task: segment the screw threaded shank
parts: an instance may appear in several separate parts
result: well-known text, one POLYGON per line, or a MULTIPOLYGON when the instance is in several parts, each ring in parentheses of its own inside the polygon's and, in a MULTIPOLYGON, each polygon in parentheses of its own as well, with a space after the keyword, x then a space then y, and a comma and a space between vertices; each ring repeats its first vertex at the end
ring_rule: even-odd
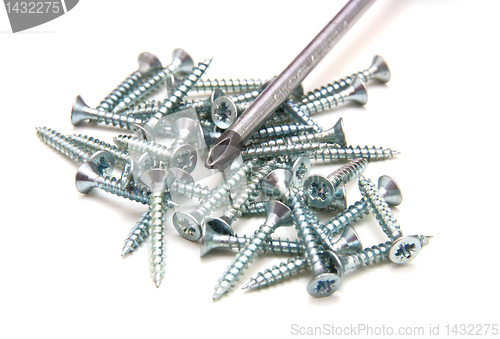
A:
POLYGON ((399 224, 389 207, 378 191, 373 183, 368 179, 361 175, 359 178, 358 186, 364 198, 367 202, 370 210, 374 215, 386 235, 393 241, 402 236, 399 224))
POLYGON ((37 134, 45 143, 71 159, 80 162, 85 162, 90 158, 92 154, 84 149, 78 145, 71 139, 63 135, 52 129, 45 127, 41 128, 37 128, 37 134))
POLYGON ((263 81, 259 79, 208 79, 206 80, 200 79, 193 88, 194 91, 201 92, 210 92, 216 89, 220 89, 225 92, 245 92, 252 91, 258 89, 263 85, 263 81))
POLYGON ((361 200, 348 207, 348 208, 327 221, 321 226, 328 231, 328 237, 331 237, 335 234, 339 233, 343 231, 345 227, 363 218, 364 216, 369 214, 369 210, 365 200, 361 200))
POLYGON ((297 257, 281 263, 277 266, 273 266, 271 269, 267 269, 263 272, 259 272, 255 278, 251 278, 249 282, 242 287, 244 289, 248 288, 255 289, 269 286, 283 281, 287 278, 295 274, 298 274, 303 271, 309 266, 307 260, 299 256, 297 257))
POLYGON ((114 108, 123 97, 133 90, 136 85, 141 82, 144 75, 140 71, 135 71, 125 78, 111 93, 110 93, 104 98, 96 108, 101 109, 107 111, 112 111, 114 108))
POLYGON ((151 196, 150 205, 150 212, 151 216, 150 227, 151 240, 150 247, 150 269, 152 278, 158 288, 164 276, 165 259, 166 255, 165 250, 164 213, 163 208, 164 193, 159 193, 151 196))
POLYGON ((149 236, 149 232, 151 216, 149 210, 144 213, 131 230, 124 242, 124 245, 122 251, 122 256, 132 252, 149 236))

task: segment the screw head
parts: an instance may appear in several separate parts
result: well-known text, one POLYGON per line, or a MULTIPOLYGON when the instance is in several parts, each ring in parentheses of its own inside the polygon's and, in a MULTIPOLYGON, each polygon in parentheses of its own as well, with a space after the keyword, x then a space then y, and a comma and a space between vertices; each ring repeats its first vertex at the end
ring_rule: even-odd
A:
POLYGON ((390 80, 391 76, 390 70, 386 62, 381 56, 377 55, 372 59, 372 63, 370 67, 369 66, 369 71, 372 77, 372 78, 376 79, 381 82, 384 83, 388 82, 390 80))
POLYGON ((318 208, 326 208, 331 205, 334 199, 335 195, 335 188, 330 180, 326 176, 318 174, 309 176, 305 181, 303 188, 304 196, 305 200, 310 206, 318 208))
POLYGON ((335 253, 340 254, 354 254, 362 250, 363 248, 360 237, 359 236, 355 229, 348 225, 344 229, 340 238, 336 241, 335 246, 336 246, 335 253))
POLYGON ((203 222, 202 226, 207 230, 217 233, 221 235, 229 235, 233 236, 234 234, 233 230, 230 224, 224 218, 216 217, 207 217, 203 222))
POLYGON ((172 150, 172 155, 169 167, 175 167, 180 168, 186 172, 191 173, 195 168, 197 164, 197 154, 196 150, 193 145, 188 144, 184 144, 176 147, 172 150))
POLYGON ((393 206, 397 206, 401 204, 402 200, 402 193, 400 188, 396 181, 393 178, 386 175, 384 175, 378 178, 378 188, 379 192, 388 205, 393 206))
POLYGON ((144 75, 148 74, 154 70, 159 69, 163 67, 161 61, 153 54, 148 52, 144 52, 140 54, 139 53, 138 60, 138 71, 144 75))
POLYGON ((236 119, 238 115, 238 108, 231 99, 225 96, 218 96, 213 102, 211 108, 211 118, 215 125, 221 129, 226 129, 230 127, 236 119))
POLYGON ((266 221, 270 221, 274 224, 276 228, 280 226, 291 226, 293 222, 292 213, 291 209, 283 203, 279 201, 275 200, 269 200, 266 204, 266 210, 267 214, 266 221))
POLYGON ((83 121, 91 119, 93 117, 89 113, 92 108, 90 108, 84 101, 83 99, 79 94, 76 98, 72 108, 71 115, 71 121, 72 125, 76 126, 77 125, 83 121))
POLYGON ((89 193, 93 188, 97 187, 97 180, 100 175, 94 163, 89 161, 88 161, 81 164, 78 168, 76 174, 75 180, 75 184, 77 189, 80 193, 85 194, 89 193))
POLYGON ((409 262, 413 260, 419 253, 421 249, 422 245, 420 239, 414 236, 402 236, 394 241, 390 248, 389 253, 389 259, 393 262, 397 264, 404 264, 409 262))
POLYGON ((201 125, 196 121, 190 118, 182 117, 175 120, 171 125, 172 133, 176 138, 180 138, 184 139, 188 143, 192 144, 198 142, 202 135, 201 125))
POLYGON ((200 224, 198 220, 191 214, 186 212, 178 211, 173 216, 172 221, 175 228, 182 237, 190 241, 196 241, 201 238, 202 232, 200 224))
POLYGON ((138 179, 145 185, 149 187, 152 192, 162 192, 166 191, 168 187, 172 184, 175 179, 174 174, 168 170, 163 169, 159 168, 152 168, 143 172, 138 179))
POLYGON ((277 169, 272 171, 266 176, 262 182, 262 190, 264 195, 272 197, 278 197, 284 192, 291 186, 292 174, 289 170, 283 169, 277 169))
POLYGON ((308 283, 307 290, 310 295, 314 297, 325 297, 330 295, 337 291, 341 284, 343 272, 341 261, 339 257, 332 251, 322 251, 320 255, 325 267, 326 271, 314 275, 310 282, 308 283))
POLYGON ((219 230, 216 225, 214 225, 208 221, 205 221, 202 225, 202 234, 200 242, 200 257, 202 257, 217 247, 214 243, 216 238, 224 233, 219 230))
POLYGON ((192 70, 194 66, 194 62, 191 56, 184 50, 180 48, 176 48, 172 53, 172 64, 176 64, 177 66, 177 70, 175 71, 175 75, 182 78, 186 77, 192 70))
POLYGON ((352 92, 344 99, 349 101, 353 101, 361 105, 365 105, 367 102, 367 91, 364 83, 358 76, 354 76, 353 75, 351 84, 349 88, 352 92))
POLYGON ((344 131, 343 124, 343 119, 339 118, 337 122, 331 129, 324 131, 323 130, 324 138, 324 142, 330 143, 334 143, 338 144, 342 146, 346 146, 347 144, 344 131))
POLYGON ((115 160, 113 156, 110 152, 102 150, 101 150, 92 154, 88 161, 90 161, 94 163, 99 173, 104 176, 110 176, 114 169, 115 165, 115 160))

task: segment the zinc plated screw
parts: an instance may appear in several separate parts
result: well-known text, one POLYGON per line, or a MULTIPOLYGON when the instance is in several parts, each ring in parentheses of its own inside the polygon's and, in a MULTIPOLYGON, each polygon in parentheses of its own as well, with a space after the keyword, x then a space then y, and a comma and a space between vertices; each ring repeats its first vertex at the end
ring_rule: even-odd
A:
POLYGON ((103 150, 111 153, 115 159, 116 163, 124 164, 130 160, 129 153, 115 146, 95 138, 87 135, 78 134, 80 135, 70 135, 69 138, 86 148, 95 151, 103 150))
POLYGON ((246 181, 247 173, 256 165, 257 161, 251 161, 242 164, 241 166, 224 181, 218 185, 211 191, 210 196, 206 199, 202 200, 195 210, 188 212, 178 211, 174 214, 172 219, 174 226, 180 235, 184 238, 191 241, 198 241, 201 237, 201 226, 204 219, 223 203, 229 199, 229 192, 234 190, 246 181))
POLYGON ((317 223, 308 216, 309 209, 306 205, 303 196, 299 195, 294 188, 290 189, 290 180, 291 174, 288 170, 278 169, 270 173, 264 180, 262 185, 264 193, 271 195, 279 195, 284 202, 292 209, 292 215, 296 230, 300 240, 306 250, 306 256, 312 268, 313 276, 306 289, 310 295, 316 297, 325 297, 330 295, 339 287, 341 279, 338 269, 332 266, 327 267, 321 254, 321 247, 317 242, 317 236, 312 224, 317 223))
POLYGON ((276 157, 286 155, 305 155, 312 160, 332 161, 347 160, 352 160, 356 158, 365 158, 369 160, 383 160, 399 154, 399 152, 386 148, 371 146, 350 146, 340 147, 336 145, 327 143, 314 143, 308 143, 289 145, 282 145, 259 147, 248 145, 241 151, 241 155, 244 160, 259 158, 263 159, 276 157))
POLYGON ((128 254, 133 252, 149 235, 149 230, 150 226, 151 216, 149 209, 147 210, 136 223, 125 240, 124 243, 121 256, 124 256, 128 254))
MULTIPOLYGON (((144 204, 148 204, 149 202, 151 193, 147 188, 131 183, 124 185, 121 180, 114 177, 106 176, 101 175, 94 163, 88 161, 81 164, 77 170, 75 180, 75 184, 78 191, 83 194, 87 194, 95 188, 98 188, 106 192, 144 204)), ((169 199, 167 199, 165 207, 177 207, 178 205, 169 199)))
POLYGON ((71 159, 81 163, 88 161, 91 161, 96 167, 100 174, 107 175, 111 174, 114 168, 115 160, 112 154, 107 151, 98 151, 94 153, 90 152, 78 145, 71 139, 63 135, 52 129, 45 127, 41 128, 39 126, 36 130, 38 135, 45 143, 71 159))
POLYGON ((87 105, 81 96, 79 94, 76 98, 71 111, 71 123, 75 126, 84 121, 92 121, 125 129, 135 130, 136 125, 143 123, 142 119, 137 118, 130 116, 122 115, 107 111, 101 108, 93 108, 87 105))
POLYGON ((138 179, 150 188, 151 193, 149 205, 149 209, 151 216, 149 233, 151 237, 150 248, 150 269, 152 278, 157 288, 160 286, 164 274, 165 258, 165 239, 164 211, 163 206, 165 202, 165 193, 169 185, 175 180, 172 173, 167 170, 154 168, 145 171, 138 179))
POLYGON ((342 187, 339 193, 338 190, 339 186, 348 182, 357 176, 365 170, 368 164, 367 160, 363 158, 357 158, 344 165, 327 176, 316 174, 310 176, 305 180, 303 189, 304 191, 304 197, 309 205, 318 208, 326 208, 332 205, 336 200, 336 198, 340 195, 341 200, 344 201, 342 209, 345 209, 345 196, 342 187))
MULTIPOLYGON (((200 245, 200 256, 202 257, 214 249, 221 248, 236 249, 239 251, 249 243, 250 239, 246 236, 230 235, 223 232, 207 223, 203 223, 203 230, 200 245)), ((267 252, 283 254, 301 254, 305 251, 298 241, 283 240, 279 238, 269 238, 264 242, 263 246, 258 249, 259 252, 267 253, 267 252)))
POLYGON ((375 79, 383 83, 390 81, 390 71, 387 64, 383 58, 377 55, 372 59, 372 63, 370 67, 364 70, 345 77, 306 94, 301 101, 301 109, 309 114, 317 113, 332 108, 332 104, 337 107, 337 98, 336 94, 342 91, 347 86, 352 84, 356 77, 360 79, 365 83, 373 79, 375 79))
MULTIPOLYGON (((328 108, 331 108, 345 102, 352 101, 356 102, 362 105, 366 104, 367 100, 367 95, 366 88, 361 79, 355 76, 354 76, 351 84, 348 85, 340 91, 312 102, 313 105, 321 105, 323 107, 327 106, 324 102, 328 103, 328 108)), ((300 103, 296 103, 292 100, 288 100, 283 105, 285 111, 291 115, 301 123, 306 125, 315 126, 313 127, 315 131, 321 130, 308 115, 308 111, 307 106, 300 103)))
POLYGON ((233 287, 235 282, 252 261, 257 254, 257 250, 262 247, 266 240, 275 230, 277 228, 284 225, 290 226, 292 221, 290 208, 281 202, 274 200, 270 200, 267 204, 267 215, 266 220, 253 235, 245 246, 236 256, 229 267, 225 271, 215 287, 215 292, 213 296, 214 300, 218 299, 232 287, 233 287))
POLYGON ((137 70, 132 73, 124 80, 110 93, 106 96, 96 108, 105 110, 106 111, 112 111, 117 104, 126 94, 130 92, 142 81, 144 77, 148 75, 152 72, 162 68, 162 65, 159 59, 151 53, 147 52, 144 52, 138 55, 138 62, 139 66, 137 70))
POLYGON ((157 90, 166 80, 175 75, 182 77, 186 76, 190 72, 194 65, 194 63, 190 55, 182 49, 175 49, 172 53, 172 63, 164 68, 159 69, 150 76, 145 79, 141 84, 132 91, 129 91, 114 108, 113 112, 118 113, 133 104, 141 100, 147 95, 151 94, 157 90))
MULTIPOLYGON (((302 257, 298 256, 296 257, 264 271, 257 273, 256 278, 251 278, 249 282, 244 285, 241 289, 249 289, 251 290, 266 287, 281 282, 295 274, 299 274, 309 268, 309 263, 302 257)), ((391 242, 389 241, 372 247, 366 248, 358 253, 347 255, 340 254, 338 257, 342 265, 342 269, 344 273, 352 269, 358 268, 365 265, 367 266, 383 260, 387 257, 391 242)), ((432 237, 428 236, 418 235, 422 245, 427 244, 432 237)))
POLYGON ((414 236, 404 236, 400 228, 400 226, 389 206, 380 195, 371 181, 360 174, 358 184, 359 188, 364 198, 367 202, 370 210, 374 215, 383 230, 392 242, 392 243, 389 253, 389 258, 393 263, 403 264, 411 261, 417 256, 421 248, 421 242, 414 236))
POLYGON ((312 142, 336 144, 340 146, 347 146, 346 141, 345 134, 343 128, 343 119, 340 117, 336 124, 331 128, 327 130, 323 130, 316 132, 311 133, 309 132, 303 133, 299 135, 288 136, 283 138, 277 138, 272 140, 266 141, 255 145, 260 147, 281 145, 312 142))
POLYGON ((159 120, 163 117, 174 112, 174 111, 194 85, 206 71, 211 63, 212 59, 207 59, 203 62, 199 62, 197 67, 193 67, 191 73, 184 78, 181 82, 172 92, 168 99, 164 100, 161 106, 155 114, 145 122, 136 126, 138 131, 145 140, 154 140, 155 136, 155 127, 159 120))

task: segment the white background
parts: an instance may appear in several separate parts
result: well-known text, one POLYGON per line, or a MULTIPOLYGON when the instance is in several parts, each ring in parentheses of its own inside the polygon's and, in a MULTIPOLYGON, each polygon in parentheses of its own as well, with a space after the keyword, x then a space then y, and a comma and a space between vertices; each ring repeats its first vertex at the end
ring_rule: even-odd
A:
MULTIPOLYGON (((378 0, 304 81, 306 92, 368 66, 375 53, 385 57, 393 74, 388 85, 368 84, 369 101, 365 107, 350 104, 315 118, 327 128, 343 117, 348 144, 391 147, 402 153, 396 159, 371 163, 364 174, 375 181, 382 173, 395 177, 403 191, 403 203, 394 210, 405 234, 434 235, 432 241, 409 265, 397 266, 388 262, 345 274, 341 288, 331 298, 313 299, 305 290, 311 274, 307 273, 267 290, 244 292, 239 287, 258 272, 287 258, 260 255, 231 292, 216 302, 212 301, 213 288, 235 253, 219 251, 200 259, 199 244, 182 240, 168 220, 166 277, 158 290, 149 277, 147 243, 126 259, 120 257, 123 240, 146 207, 99 191, 83 196, 73 187, 77 165, 40 141, 35 132, 36 126, 47 126, 64 133, 85 133, 107 141, 123 131, 107 127, 71 126, 70 109, 78 93, 93 107, 136 66, 137 55, 145 50, 156 54, 167 65, 173 48, 183 47, 197 62, 214 56, 207 78, 267 78, 280 72, 340 9, 346 1, 245 1, 82 1, 71 11, 55 21, 12 35, 5 11, 0 10, 0 89, 3 196, 0 255, 0 337, 5 338, 82 338, 195 337, 211 334, 227 337, 289 337, 310 327, 365 325, 376 327, 424 327, 440 325, 440 334, 446 334, 446 324, 498 324, 498 211, 498 81, 500 77, 498 43, 500 3, 495 1, 378 0)), ((374 218, 369 215, 355 226, 367 247, 387 240, 374 218)), ((263 218, 238 221, 236 233, 251 234, 263 218)), ((312 172, 327 174, 339 166, 316 163, 312 172)), ((360 198, 355 182, 348 187, 350 205, 360 198)), ((294 237, 292 228, 276 232, 294 237)), ((190 211, 195 205, 183 205, 178 209, 190 211)))

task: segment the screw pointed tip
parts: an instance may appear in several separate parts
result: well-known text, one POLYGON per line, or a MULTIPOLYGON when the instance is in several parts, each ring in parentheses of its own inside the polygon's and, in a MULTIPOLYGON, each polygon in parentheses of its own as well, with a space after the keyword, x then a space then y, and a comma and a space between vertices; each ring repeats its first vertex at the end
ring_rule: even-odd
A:
POLYGON ((123 257, 128 254, 133 252, 133 250, 129 247, 124 247, 122 251, 122 252, 121 256, 123 257))
POLYGON ((249 282, 247 283, 241 287, 242 290, 246 290, 250 288, 251 282, 249 282))
POLYGON ((161 283, 161 280, 156 280, 155 283, 156 288, 160 288, 159 287, 161 283))
POLYGON ((212 297, 214 301, 218 299, 224 294, 227 292, 227 289, 223 289, 222 287, 218 287, 213 295, 213 297, 212 297))

